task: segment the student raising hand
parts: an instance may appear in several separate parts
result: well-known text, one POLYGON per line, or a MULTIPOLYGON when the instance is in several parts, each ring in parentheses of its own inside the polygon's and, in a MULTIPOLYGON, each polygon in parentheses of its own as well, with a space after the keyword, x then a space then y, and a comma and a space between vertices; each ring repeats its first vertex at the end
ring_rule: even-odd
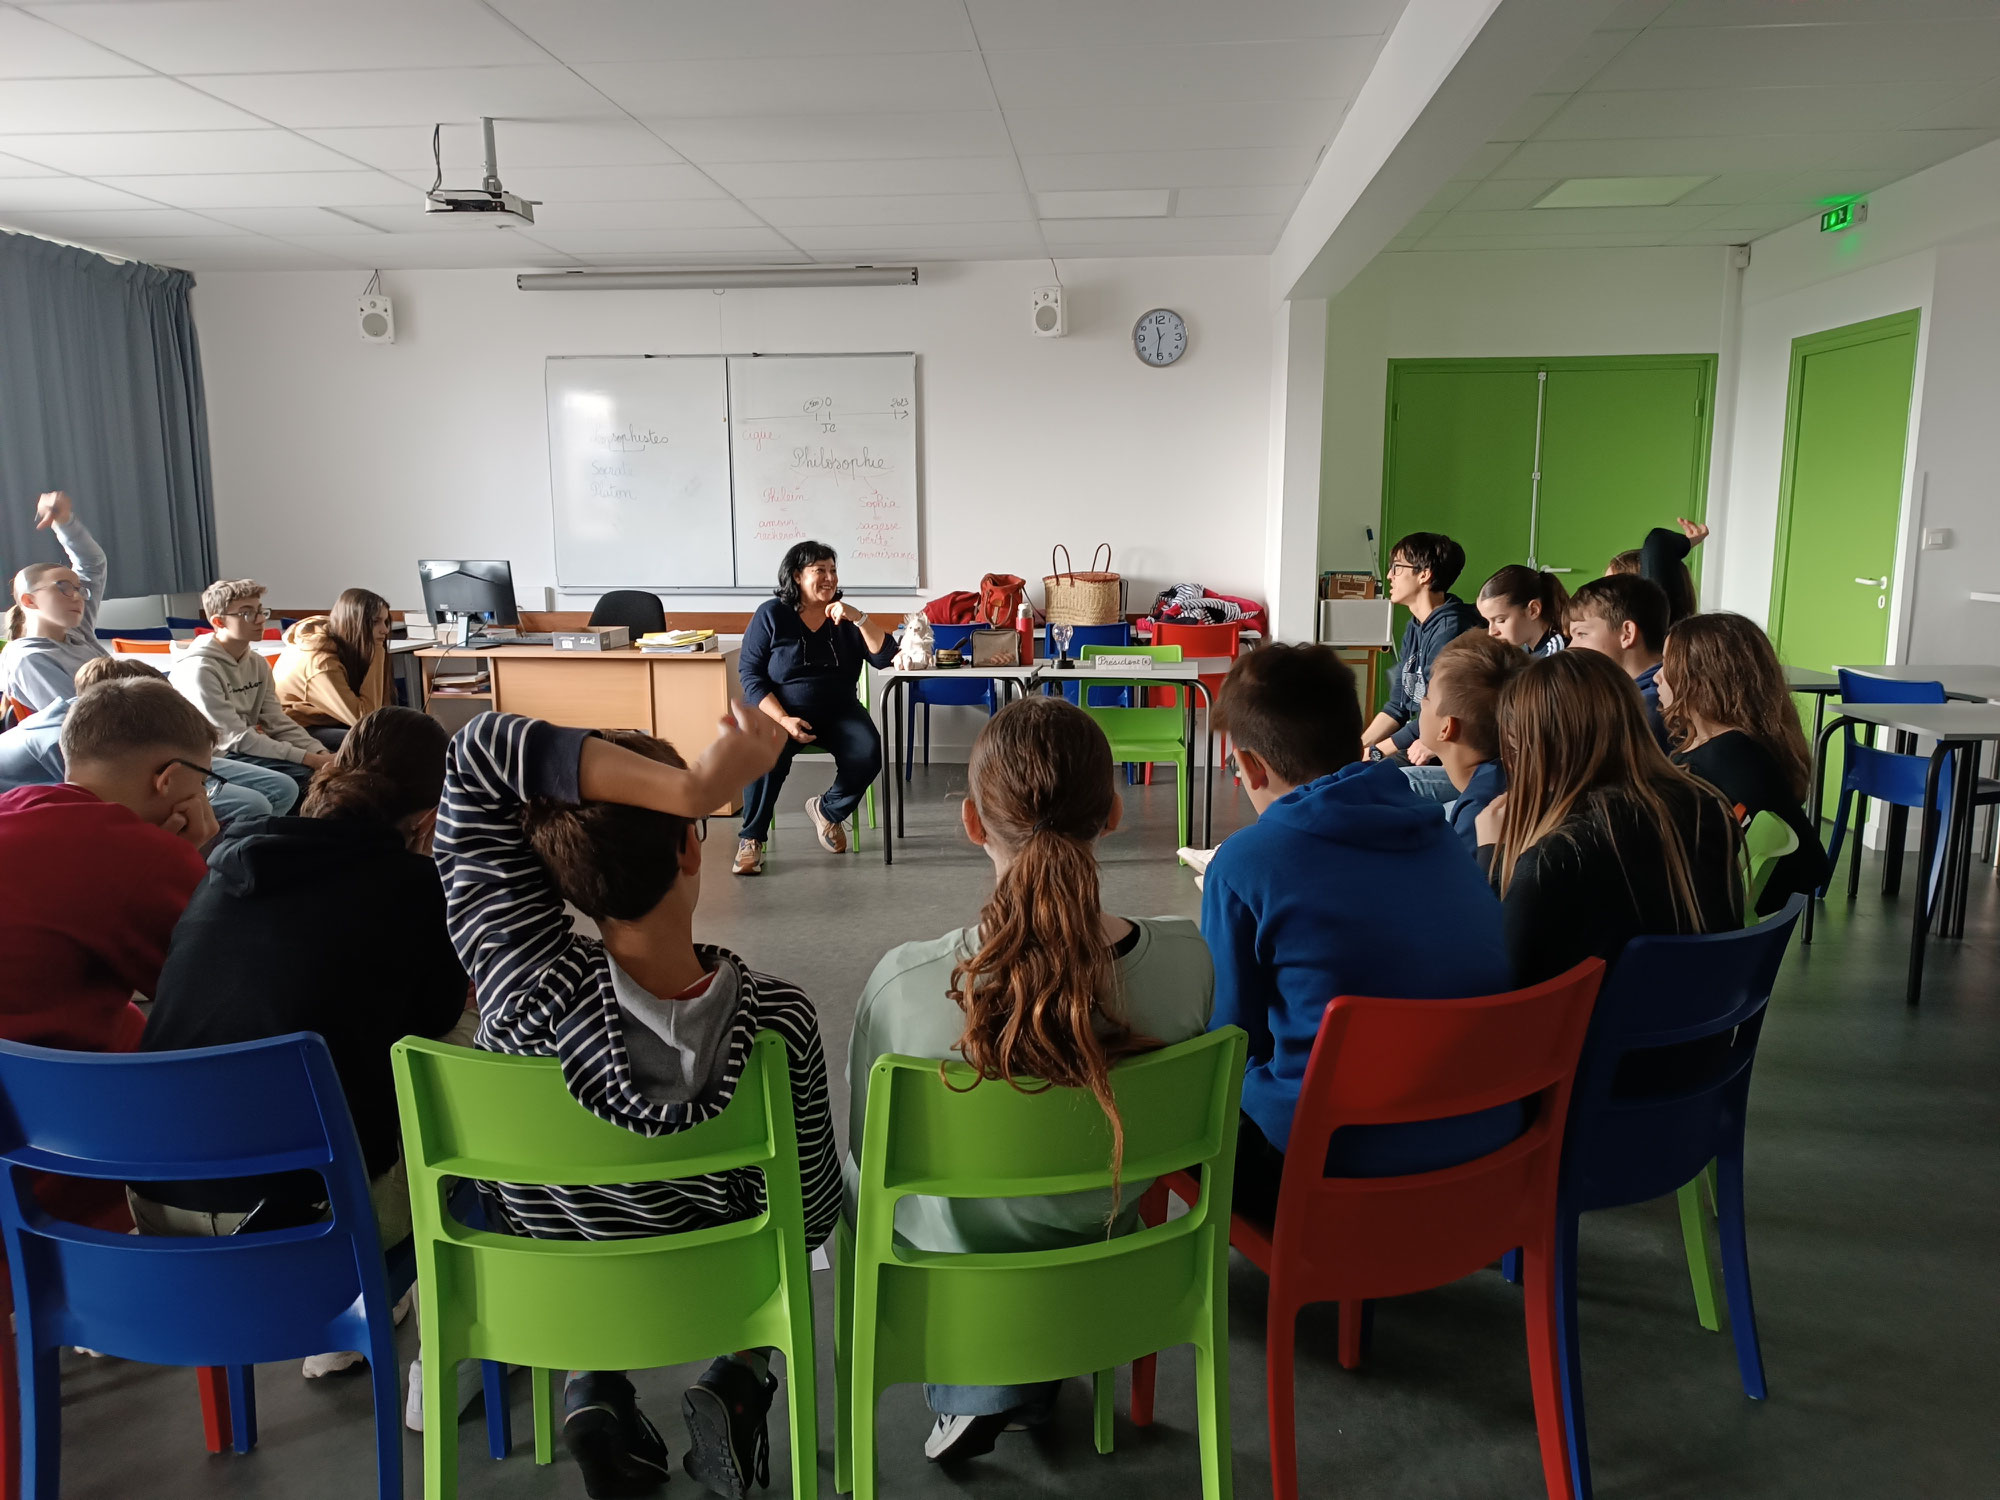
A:
POLYGON ((1711 528, 1705 524, 1693 521, 1683 517, 1677 517, 1677 523, 1683 533, 1687 537, 1690 547, 1701 545, 1711 533, 1711 528))
POLYGON ((72 519, 73 505, 69 495, 60 491, 43 492, 38 498, 36 528, 43 529, 66 524, 72 519))

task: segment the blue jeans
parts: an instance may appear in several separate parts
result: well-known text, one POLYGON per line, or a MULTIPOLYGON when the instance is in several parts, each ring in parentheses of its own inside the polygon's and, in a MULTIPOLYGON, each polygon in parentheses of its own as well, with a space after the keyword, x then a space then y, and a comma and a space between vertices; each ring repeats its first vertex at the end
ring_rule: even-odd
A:
POLYGON ((1459 793, 1442 765, 1434 764, 1408 765, 1401 767, 1412 789, 1421 798, 1447 807, 1458 798, 1459 793))
POLYGON ((996 1415, 1019 1411, 1021 1421, 1027 1426, 1037 1426, 1049 1419, 1063 1382, 1053 1381, 1009 1386, 974 1386, 925 1384, 925 1399, 932 1412, 942 1415, 996 1415))
POLYGON ((213 773, 228 784, 212 795, 211 802, 219 821, 228 822, 241 817, 290 815, 302 795, 300 783, 293 777, 250 759, 217 754, 210 763, 213 773))
MULTIPOLYGON (((832 752, 837 772, 831 789, 821 797, 821 815, 837 823, 850 817, 882 769, 883 753, 879 732, 857 699, 833 711, 808 708, 792 710, 810 724, 814 747, 832 752)), ((788 740, 774 769, 745 789, 741 837, 761 842, 767 839, 779 796, 794 759, 806 746, 788 740)))

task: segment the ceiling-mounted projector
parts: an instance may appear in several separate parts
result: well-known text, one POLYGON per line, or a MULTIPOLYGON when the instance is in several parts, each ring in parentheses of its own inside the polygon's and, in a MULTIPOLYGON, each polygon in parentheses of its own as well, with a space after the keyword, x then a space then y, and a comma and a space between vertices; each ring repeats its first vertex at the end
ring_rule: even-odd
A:
POLYGON ((434 128, 433 151, 438 174, 425 196, 425 215, 454 216, 438 222, 470 225, 529 226, 534 223, 533 208, 538 200, 529 200, 503 189, 498 175, 492 118, 482 118, 486 174, 480 189, 443 189, 440 144, 441 125, 434 128))

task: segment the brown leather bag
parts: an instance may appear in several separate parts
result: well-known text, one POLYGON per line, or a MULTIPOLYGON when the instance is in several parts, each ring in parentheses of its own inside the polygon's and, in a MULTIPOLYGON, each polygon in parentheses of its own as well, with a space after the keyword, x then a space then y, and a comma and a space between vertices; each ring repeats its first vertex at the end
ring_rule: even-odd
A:
POLYGON ((980 579, 979 592, 978 620, 992 625, 996 628, 1012 630, 1015 626, 1018 607, 1026 597, 1026 581, 1017 575, 988 573, 980 579))

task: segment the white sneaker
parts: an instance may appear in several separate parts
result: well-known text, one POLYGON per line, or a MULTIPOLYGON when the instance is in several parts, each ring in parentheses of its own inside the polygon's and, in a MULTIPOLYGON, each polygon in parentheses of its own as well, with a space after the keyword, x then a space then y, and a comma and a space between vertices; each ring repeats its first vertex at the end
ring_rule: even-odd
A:
MULTIPOLYGON (((421 1355, 410 1364, 408 1387, 404 1417, 406 1428, 421 1433, 424 1429, 421 1355)), ((461 1417, 483 1390, 483 1378, 480 1361, 464 1360, 459 1362, 457 1373, 458 1411, 461 1417)))
POLYGON ((417 1290, 414 1283, 392 1309, 392 1325, 399 1327, 404 1323, 414 1308, 417 1290))
POLYGON ((305 1379, 314 1379, 347 1371, 365 1363, 365 1355, 355 1351, 342 1351, 319 1354, 308 1357, 302 1362, 302 1373, 305 1379))

